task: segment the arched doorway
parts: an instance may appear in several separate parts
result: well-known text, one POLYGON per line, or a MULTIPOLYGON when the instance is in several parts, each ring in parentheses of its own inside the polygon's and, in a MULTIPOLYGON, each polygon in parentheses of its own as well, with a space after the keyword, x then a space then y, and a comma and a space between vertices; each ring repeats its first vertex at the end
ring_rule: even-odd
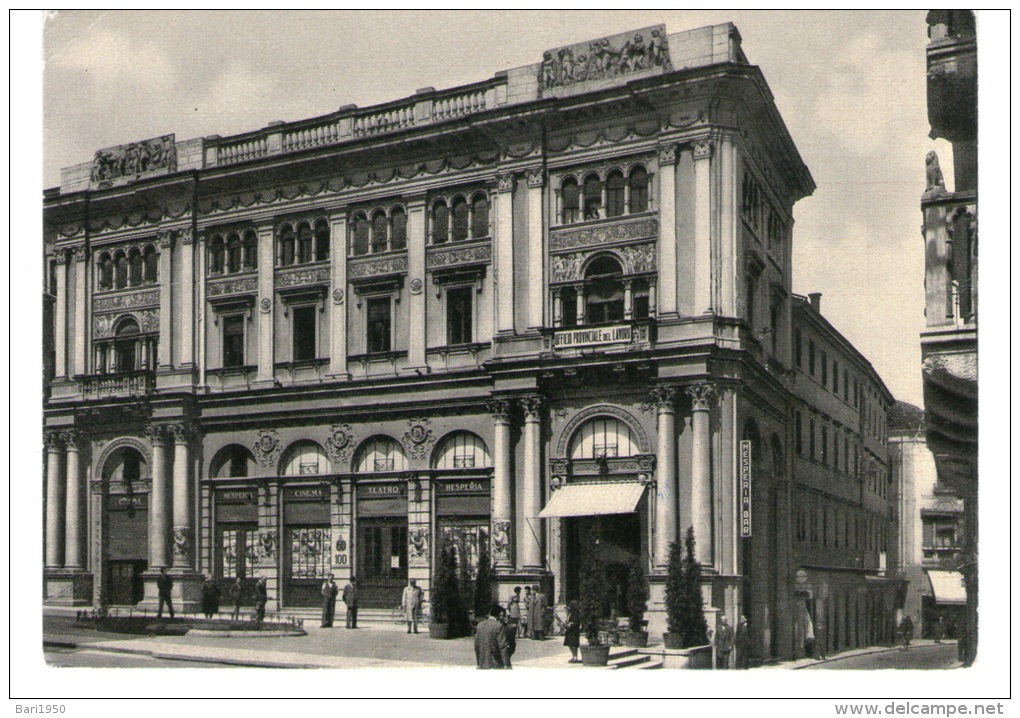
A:
POLYGON ((322 582, 332 571, 331 493, 327 482, 332 470, 331 464, 321 445, 313 441, 303 440, 292 445, 283 456, 280 473, 285 479, 283 489, 283 520, 284 536, 280 548, 283 575, 282 588, 283 605, 287 607, 319 606, 321 602, 320 590, 322 582))
POLYGON ((148 568, 148 492, 142 490, 141 482, 149 477, 147 462, 139 449, 133 446, 123 446, 114 450, 103 463, 102 472, 103 481, 108 491, 105 529, 107 601, 112 605, 135 605, 144 598, 143 574, 148 568))

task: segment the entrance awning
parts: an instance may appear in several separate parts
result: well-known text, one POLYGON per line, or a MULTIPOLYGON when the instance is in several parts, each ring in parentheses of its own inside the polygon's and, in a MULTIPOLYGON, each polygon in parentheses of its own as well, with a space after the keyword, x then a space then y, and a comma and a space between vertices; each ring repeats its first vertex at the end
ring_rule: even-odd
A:
POLYGON ((554 492, 550 501, 540 513, 538 518, 569 517, 634 513, 645 489, 643 483, 621 483, 567 484, 554 492))
POLYGON ((926 570, 931 585, 936 604, 962 605, 966 604, 966 592, 962 573, 957 571, 926 570))

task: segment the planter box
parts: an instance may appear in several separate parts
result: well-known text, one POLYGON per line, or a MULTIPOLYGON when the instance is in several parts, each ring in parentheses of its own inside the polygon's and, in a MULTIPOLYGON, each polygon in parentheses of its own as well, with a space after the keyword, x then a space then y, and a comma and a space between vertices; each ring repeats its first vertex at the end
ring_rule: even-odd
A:
POLYGON ((665 632, 663 635, 664 648, 671 650, 679 650, 683 649, 682 640, 682 635, 678 633, 665 632))
POLYGON ((443 623, 429 623, 429 634, 431 639, 449 639, 449 624, 443 623))
POLYGON ((582 662, 585 666, 607 666, 609 657, 610 646, 606 645, 591 646, 583 645, 581 647, 582 662))
POLYGON ((623 642, 626 647, 636 647, 643 648, 648 645, 649 634, 644 631, 639 632, 626 632, 622 634, 623 642))

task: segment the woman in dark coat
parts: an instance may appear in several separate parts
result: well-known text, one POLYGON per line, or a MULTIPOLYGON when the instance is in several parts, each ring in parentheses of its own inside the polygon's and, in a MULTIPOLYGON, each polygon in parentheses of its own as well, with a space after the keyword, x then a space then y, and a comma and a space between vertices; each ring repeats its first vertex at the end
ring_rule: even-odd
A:
POLYGON ((210 619, 219 612, 219 606, 221 593, 219 588, 215 581, 210 577, 206 577, 202 589, 201 600, 203 613, 207 619, 210 619))
POLYGON ((563 645, 569 648, 571 653, 571 658, 567 663, 575 663, 580 662, 578 654, 580 643, 580 635, 581 631, 576 602, 573 602, 568 605, 568 615, 564 632, 564 641, 563 645))

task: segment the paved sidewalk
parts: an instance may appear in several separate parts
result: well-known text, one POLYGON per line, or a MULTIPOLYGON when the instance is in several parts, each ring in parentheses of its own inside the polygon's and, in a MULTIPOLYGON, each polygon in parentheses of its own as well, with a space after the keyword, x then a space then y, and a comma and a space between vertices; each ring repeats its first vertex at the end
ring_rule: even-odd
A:
MULTIPOLYGON (((899 646, 874 646, 850 650, 829 656, 823 659, 809 658, 802 658, 797 660, 762 666, 763 669, 770 670, 780 669, 787 670, 795 670, 837 662, 848 658, 872 654, 882 653, 900 650, 899 646)), ((933 640, 915 640, 911 642, 911 649, 937 645, 933 640)), ((944 641, 941 645, 947 644, 952 641, 944 641)))

